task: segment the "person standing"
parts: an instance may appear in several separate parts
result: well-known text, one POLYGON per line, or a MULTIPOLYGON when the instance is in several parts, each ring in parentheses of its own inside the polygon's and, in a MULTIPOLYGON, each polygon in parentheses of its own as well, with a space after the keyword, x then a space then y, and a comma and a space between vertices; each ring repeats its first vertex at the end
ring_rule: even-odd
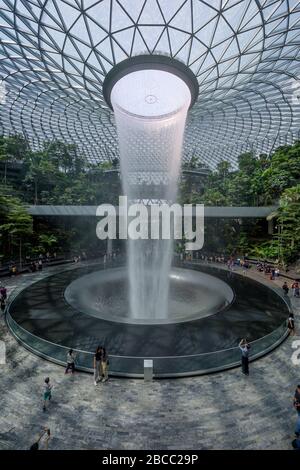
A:
POLYGON ((99 380, 100 382, 101 372, 101 364, 102 356, 103 350, 102 352, 102 347, 98 346, 95 353, 94 358, 94 385, 96 386, 98 382, 99 380))
POLYGON ((66 375, 71 368, 71 373, 74 374, 75 370, 75 354, 74 354, 72 349, 71 348, 68 352, 67 357, 67 366, 65 372, 66 375))
POLYGON ((299 283, 296 281, 294 281, 291 286, 293 292, 293 296, 295 297, 299 297, 299 283))
POLYGON ((299 417, 300 415, 300 384, 298 384, 296 389, 295 392, 293 400, 293 405, 299 417))
POLYGON ((3 286, 1 286, 0 289, 0 307, 2 312, 4 313, 6 304, 7 295, 7 291, 5 287, 3 286))
POLYGON ((294 450, 296 450, 300 451, 300 439, 299 437, 295 439, 292 442, 292 446, 294 450))
POLYGON ((285 295, 288 295, 289 291, 289 288, 287 282, 285 281, 282 287, 283 290, 285 295))
POLYGON ((246 339, 242 339, 240 343, 239 342, 239 347, 241 351, 242 355, 242 370, 243 374, 248 376, 249 374, 249 351, 251 347, 249 343, 248 343, 246 339))
POLYGON ((289 333, 292 337, 293 336, 295 335, 295 331, 294 314, 292 313, 290 313, 288 320, 288 327, 289 333))
POLYGON ((105 348, 103 346, 102 350, 101 365, 102 382, 106 382, 108 379, 108 364, 109 366, 108 356, 105 348))
POLYGON ((271 272, 270 280, 275 280, 275 268, 273 268, 272 267, 271 272))
POLYGON ((11 276, 16 276, 17 274, 17 268, 15 264, 13 264, 11 268, 11 276))
POLYGON ((31 272, 36 272, 36 267, 35 262, 31 262, 30 267, 31 272))
POLYGON ((7 298, 7 290, 5 286, 1 286, 0 291, 0 298, 4 300, 5 302, 7 298))
POLYGON ((44 398, 43 410, 45 413, 46 409, 46 405, 47 401, 50 401, 52 397, 51 390, 52 392, 52 386, 50 383, 50 379, 48 376, 45 380, 44 385, 44 389, 43 400, 44 398))
POLYGON ((296 437, 298 437, 299 439, 300 435, 300 413, 297 417, 296 425, 295 429, 295 433, 296 437))

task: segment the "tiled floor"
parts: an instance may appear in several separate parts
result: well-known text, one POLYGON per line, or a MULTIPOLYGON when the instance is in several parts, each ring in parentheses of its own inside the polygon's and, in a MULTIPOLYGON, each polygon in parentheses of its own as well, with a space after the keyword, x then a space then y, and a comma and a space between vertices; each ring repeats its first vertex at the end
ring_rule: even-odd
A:
MULTIPOLYGON (((208 376, 171 380, 163 380, 145 383, 141 380, 112 379, 107 383, 94 386, 92 375, 81 373, 65 377, 63 368, 36 357, 17 344, 0 318, 0 338, 5 341, 7 350, 7 364, 0 366, 0 449, 28 449, 43 426, 49 426, 52 434, 49 449, 290 449, 296 418, 292 405, 292 399, 296 384, 300 382, 300 365, 293 364, 291 357, 294 351, 292 342, 298 339, 300 348, 300 337, 291 338, 266 357, 251 364, 250 377, 244 377, 238 369, 208 376), (53 384, 53 399, 47 412, 42 412, 42 399, 43 381, 49 375, 53 384)), ((8 286, 15 286, 22 282, 22 278, 7 280, 8 286)), ((300 301, 295 305, 299 319, 300 301)))

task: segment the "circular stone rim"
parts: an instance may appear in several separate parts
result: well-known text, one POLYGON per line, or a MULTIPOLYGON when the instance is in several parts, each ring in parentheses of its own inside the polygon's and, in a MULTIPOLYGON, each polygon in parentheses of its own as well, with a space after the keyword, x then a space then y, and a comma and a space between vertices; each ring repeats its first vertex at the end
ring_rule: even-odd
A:
POLYGON ((223 293, 225 304, 219 307, 213 307, 213 312, 204 311, 204 313, 198 312, 184 316, 182 313, 180 316, 170 316, 166 319, 161 317, 151 318, 140 317, 136 318, 128 316, 117 315, 107 316, 103 312, 98 315, 95 314, 95 309, 84 307, 83 304, 77 305, 75 301, 72 298, 72 291, 77 290, 77 285, 83 282, 90 281, 90 285, 92 285, 93 278, 102 273, 103 277, 113 273, 114 270, 118 270, 122 274, 126 273, 126 266, 121 267, 110 267, 103 270, 96 271, 86 274, 75 279, 64 289, 63 296, 67 304, 81 313, 101 320, 127 325, 142 326, 151 326, 168 325, 184 323, 188 323, 194 321, 201 320, 221 313, 229 309, 235 300, 235 291, 223 280, 210 274, 194 270, 189 270, 175 266, 171 266, 170 275, 175 274, 179 271, 186 271, 186 273, 181 273, 182 276, 189 275, 189 271, 193 271, 201 276, 202 280, 210 278, 213 280, 218 282, 218 287, 219 289, 223 288, 223 293))
POLYGON ((190 109, 195 103, 199 94, 199 84, 197 79, 193 72, 183 63, 170 57, 161 55, 139 55, 124 60, 115 65, 107 74, 104 80, 102 88, 105 101, 111 110, 113 110, 111 99, 111 93, 114 86, 120 79, 133 72, 144 70, 158 70, 170 73, 176 76, 186 83, 191 93, 191 98, 190 109))

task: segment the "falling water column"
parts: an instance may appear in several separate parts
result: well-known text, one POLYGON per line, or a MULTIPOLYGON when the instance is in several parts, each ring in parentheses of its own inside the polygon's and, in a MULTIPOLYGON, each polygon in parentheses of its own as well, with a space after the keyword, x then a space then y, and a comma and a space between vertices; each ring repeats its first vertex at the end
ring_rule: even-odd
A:
MULTIPOLYGON (((159 201, 173 203, 176 199, 184 131, 187 114, 191 101, 191 93, 189 88, 181 78, 168 72, 160 70, 140 70, 128 74, 117 81, 111 92, 111 101, 115 116, 119 141, 121 173, 124 194, 128 197, 129 203, 142 202, 148 206, 159 201)), ((169 273, 171 265, 173 249, 172 240, 152 240, 128 240, 128 267, 130 294, 130 312, 133 318, 147 321, 166 318, 168 314, 169 273)))

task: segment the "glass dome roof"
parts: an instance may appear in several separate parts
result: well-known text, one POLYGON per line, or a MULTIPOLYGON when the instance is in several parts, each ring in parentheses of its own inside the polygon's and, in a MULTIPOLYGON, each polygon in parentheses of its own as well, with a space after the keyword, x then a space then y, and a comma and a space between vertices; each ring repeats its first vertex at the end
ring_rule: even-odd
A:
POLYGON ((300 116, 300 1, 292 0, 64 0, 0 0, 0 129, 2 133, 23 133, 37 149, 44 140, 57 139, 76 143, 93 162, 104 161, 118 156, 118 147, 113 114, 103 99, 102 86, 106 74, 120 61, 141 54, 153 54, 166 55, 181 61, 191 69, 198 79, 200 90, 198 99, 190 112, 185 139, 184 157, 187 161, 194 155, 198 155, 203 163, 213 168, 222 159, 230 160, 234 167, 238 155, 244 151, 269 152, 277 146, 292 142, 299 138, 300 116))

